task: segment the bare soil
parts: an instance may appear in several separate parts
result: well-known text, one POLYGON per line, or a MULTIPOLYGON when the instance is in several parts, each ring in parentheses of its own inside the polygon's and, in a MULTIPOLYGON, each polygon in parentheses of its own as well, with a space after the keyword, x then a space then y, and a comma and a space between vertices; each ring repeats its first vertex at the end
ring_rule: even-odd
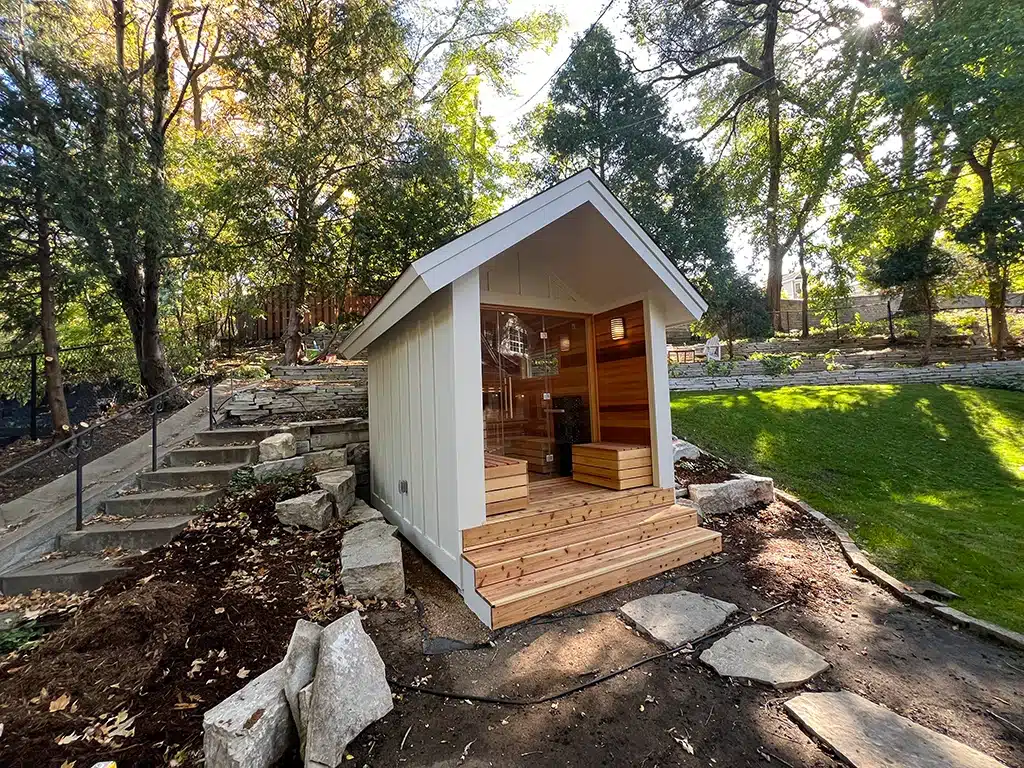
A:
MULTIPOLYGON (((340 531, 290 534, 273 518, 273 500, 305 489, 308 479, 287 488, 259 486, 214 508, 170 545, 141 557, 133 574, 106 587, 38 647, 0 662, 0 765, 59 767, 65 760, 87 766, 104 758, 132 766, 201 764, 202 712, 281 659, 296 618, 303 617, 325 623, 357 607, 386 664, 395 695, 395 710, 361 734, 348 748, 354 766, 835 766, 839 764, 805 735, 781 709, 793 694, 721 679, 695 659, 701 648, 660 659, 552 702, 523 706, 466 701, 467 694, 504 698, 543 696, 575 687, 663 650, 622 622, 615 609, 628 599, 663 591, 689 589, 734 602, 746 613, 789 602, 760 619, 822 653, 834 666, 805 690, 852 690, 1014 766, 1024 765, 1024 735, 1005 722, 1024 727, 1024 655, 975 637, 905 605, 852 573, 826 531, 811 519, 779 503, 708 521, 725 535, 724 553, 531 622, 491 633, 467 610, 454 587, 410 546, 404 546, 408 600, 390 604, 358 605, 337 588, 340 531)), ((283 765, 300 765, 293 754, 283 765)))

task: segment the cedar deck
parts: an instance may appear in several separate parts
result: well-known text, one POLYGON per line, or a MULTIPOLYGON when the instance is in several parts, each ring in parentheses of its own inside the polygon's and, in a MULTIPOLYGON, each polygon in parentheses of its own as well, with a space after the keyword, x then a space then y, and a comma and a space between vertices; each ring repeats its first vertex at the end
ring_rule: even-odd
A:
POLYGON ((529 502, 523 510, 491 516, 484 525, 463 531, 463 558, 472 567, 476 590, 491 608, 491 628, 503 627, 562 608, 721 551, 721 534, 698 527, 696 508, 674 503, 674 490, 647 486, 620 490, 598 487, 568 478, 557 478, 529 483, 529 502))

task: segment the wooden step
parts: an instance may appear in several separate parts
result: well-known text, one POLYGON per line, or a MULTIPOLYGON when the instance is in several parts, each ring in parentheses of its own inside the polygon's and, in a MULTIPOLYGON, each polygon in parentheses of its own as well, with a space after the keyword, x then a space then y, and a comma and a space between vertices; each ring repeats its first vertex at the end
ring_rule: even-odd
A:
POLYGON ((620 491, 594 487, 585 487, 568 480, 561 479, 530 484, 530 505, 521 512, 509 512, 487 521, 484 525, 462 531, 464 551, 511 539, 638 510, 668 506, 674 504, 674 490, 649 487, 620 491), (558 496, 559 488, 563 494, 568 486, 573 492, 558 496))
POLYGON ((696 508, 675 505, 668 507, 642 510, 565 528, 552 532, 546 532, 495 544, 468 552, 465 557, 475 569, 475 586, 481 587, 617 549, 639 542, 696 527, 698 523, 696 508))
POLYGON ((690 528, 580 560, 539 571, 478 589, 478 593, 491 605, 491 628, 500 628, 577 603, 721 551, 721 533, 699 528, 690 528))

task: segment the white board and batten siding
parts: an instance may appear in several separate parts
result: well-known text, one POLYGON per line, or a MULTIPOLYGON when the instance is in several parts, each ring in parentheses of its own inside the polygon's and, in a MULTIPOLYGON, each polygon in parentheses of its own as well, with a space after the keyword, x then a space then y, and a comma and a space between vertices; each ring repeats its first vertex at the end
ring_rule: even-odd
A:
POLYGON ((475 271, 429 297, 368 348, 371 490, 372 504, 447 576, 460 585, 461 530, 484 522, 483 442, 479 328, 479 286, 475 271))

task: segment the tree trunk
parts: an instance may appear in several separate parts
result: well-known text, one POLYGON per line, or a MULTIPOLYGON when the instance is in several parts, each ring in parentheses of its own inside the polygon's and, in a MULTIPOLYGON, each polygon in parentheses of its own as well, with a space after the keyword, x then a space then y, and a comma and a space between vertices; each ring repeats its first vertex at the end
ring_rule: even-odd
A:
POLYGON ((306 289, 305 270, 300 268, 293 276, 287 311, 287 320, 284 338, 284 365, 298 365, 302 344, 301 326, 306 289))
POLYGON ((799 249, 798 253, 801 278, 801 294, 802 298, 801 311, 801 338, 809 338, 809 319, 808 296, 808 277, 805 260, 805 243, 802 231, 799 235, 799 249))
MULTIPOLYGON (((988 302, 991 317, 991 337, 990 342, 995 351, 997 359, 1004 360, 1006 340, 1009 335, 1005 311, 1008 274, 1001 268, 998 247, 998 238, 991 225, 987 223, 983 235, 984 262, 986 267, 988 302)), ((995 190, 992 165, 996 144, 994 140, 990 146, 986 162, 982 163, 974 153, 973 149, 968 152, 968 159, 972 169, 982 182, 983 200, 983 208, 990 210, 995 202, 995 190)))
POLYGON ((56 314, 54 296, 54 280, 50 239, 50 223, 41 180, 36 179, 35 202, 37 226, 37 256, 40 280, 40 321, 46 389, 54 435, 61 439, 70 433, 70 418, 64 390, 64 385, 56 329, 56 314))
POLYGON ((780 132, 781 112, 781 97, 776 76, 774 55, 777 35, 779 8, 779 0, 769 0, 765 12, 765 34, 760 63, 764 77, 768 109, 769 177, 766 205, 767 209, 766 230, 768 245, 768 273, 766 289, 768 308, 772 316, 773 329, 777 331, 782 331, 781 300, 783 250, 780 241, 778 220, 783 154, 780 132))
POLYGON ((929 364, 933 340, 934 317, 931 287, 925 281, 920 288, 926 302, 927 322, 927 328, 925 346, 921 361, 922 366, 929 364))
MULTIPOLYGON (((169 216, 165 164, 166 110, 170 87, 170 61, 167 30, 173 0, 158 0, 154 21, 153 109, 147 144, 147 161, 149 168, 149 204, 151 211, 143 235, 142 302, 137 347, 141 351, 140 366, 141 379, 150 396, 169 390, 175 386, 176 380, 166 359, 159 328, 159 293, 163 256, 169 238, 168 225, 169 216)), ((171 407, 182 407, 188 398, 176 388, 165 395, 164 403, 171 407)))

